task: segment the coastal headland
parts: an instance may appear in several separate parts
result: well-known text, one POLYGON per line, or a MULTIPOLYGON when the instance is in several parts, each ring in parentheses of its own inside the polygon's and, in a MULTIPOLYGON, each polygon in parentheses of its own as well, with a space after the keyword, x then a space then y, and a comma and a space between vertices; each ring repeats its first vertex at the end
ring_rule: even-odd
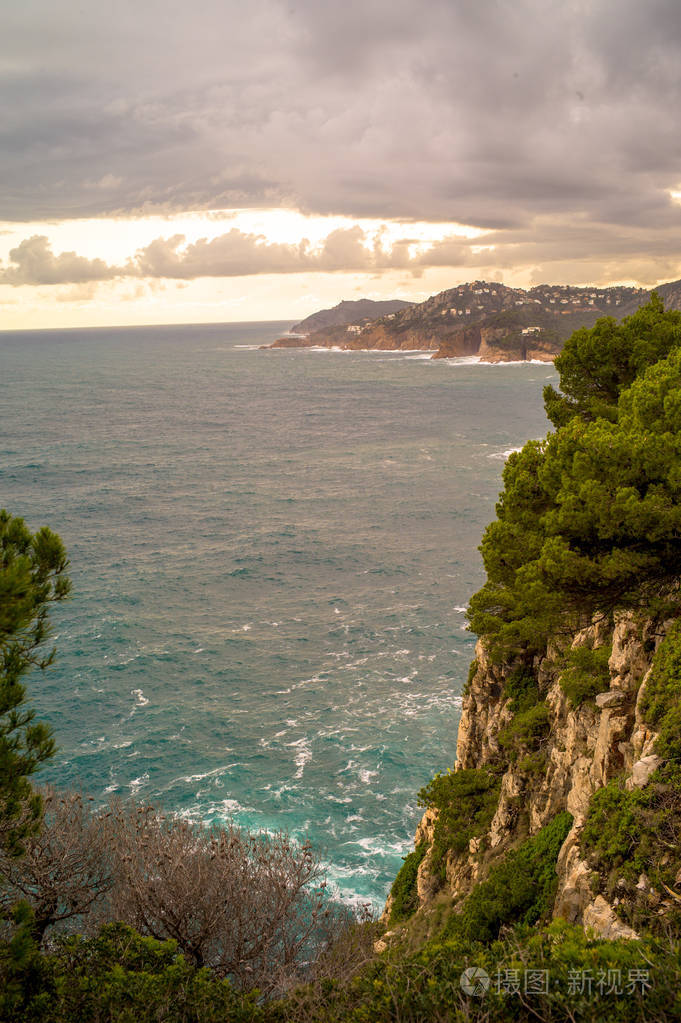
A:
MULTIPOLYGON (((264 347, 271 349, 311 348, 338 348, 344 350, 422 351, 432 353, 432 359, 474 357, 488 363, 524 361, 553 362, 571 333, 582 327, 591 328, 600 317, 609 316, 618 321, 634 312, 648 301, 651 293, 643 288, 616 286, 606 288, 540 285, 528 290, 508 287, 500 283, 475 281, 440 292, 423 302, 388 311, 372 307, 372 303, 342 302, 332 310, 325 310, 292 327, 289 334, 264 347)), ((681 281, 662 285, 656 289, 668 309, 681 309, 681 281)))

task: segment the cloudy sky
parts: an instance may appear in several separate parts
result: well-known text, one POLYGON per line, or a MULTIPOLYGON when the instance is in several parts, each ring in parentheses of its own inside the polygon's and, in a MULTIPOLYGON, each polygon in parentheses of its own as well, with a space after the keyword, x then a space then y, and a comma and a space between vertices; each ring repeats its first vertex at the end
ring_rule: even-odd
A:
POLYGON ((0 328, 102 324, 294 319, 346 297, 422 299, 448 286, 479 278, 526 286, 536 283, 651 284, 681 278, 681 10, 679 0, 408 0, 114 0, 106 4, 74 0, 24 0, 3 6, 0 58, 0 328))

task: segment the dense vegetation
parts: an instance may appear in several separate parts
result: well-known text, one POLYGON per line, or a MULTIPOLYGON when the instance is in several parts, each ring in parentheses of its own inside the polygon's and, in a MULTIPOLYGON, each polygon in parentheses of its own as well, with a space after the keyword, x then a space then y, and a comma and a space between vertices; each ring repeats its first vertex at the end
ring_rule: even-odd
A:
POLYGON ((417 887, 417 877, 419 867, 427 851, 427 842, 421 842, 415 849, 404 858, 404 862, 393 883, 390 893, 391 901, 390 924, 392 925, 403 922, 411 917, 418 908, 419 903, 417 887))
POLYGON ((3 510, 0 514, 0 851, 17 856, 23 849, 23 840, 35 830, 41 811, 40 799, 31 788, 29 778, 54 751, 54 742, 48 725, 35 721, 35 711, 27 707, 24 678, 32 667, 47 668, 54 656, 54 650, 45 651, 44 644, 49 635, 48 612, 50 603, 66 598, 71 584, 66 576, 67 560, 63 545, 57 536, 45 527, 33 536, 21 518, 13 517, 3 510))
POLYGON ((499 778, 486 769, 476 770, 472 769, 436 775, 418 794, 418 804, 424 807, 434 807, 439 811, 435 825, 432 846, 431 871, 445 881, 446 859, 448 852, 460 853, 467 848, 470 840, 484 832, 492 819, 498 801, 499 789, 499 778))
POLYGON ((557 885, 556 862, 559 851, 572 824, 570 813, 561 813, 535 835, 528 839, 491 868, 486 879, 474 887, 459 912, 452 913, 442 933, 445 938, 458 936, 470 942, 488 944, 498 938, 502 928, 523 924, 534 924, 538 921, 548 922, 553 905, 557 885))
POLYGON ((543 651, 549 637, 572 634, 597 613, 606 618, 619 608, 645 607, 656 612, 675 602, 671 592, 677 585, 681 555, 681 312, 665 312, 657 297, 621 324, 607 318, 571 337, 556 362, 562 394, 547 387, 545 397, 548 415, 559 428, 543 441, 532 441, 508 459, 496 519, 486 530, 481 547, 488 580, 470 601, 469 618, 474 631, 486 637, 492 653, 499 657, 543 651))
POLYGON ((571 649, 567 654, 565 667, 561 674, 560 685, 574 708, 609 688, 610 678, 608 662, 612 652, 612 645, 608 643, 596 648, 586 644, 571 649))

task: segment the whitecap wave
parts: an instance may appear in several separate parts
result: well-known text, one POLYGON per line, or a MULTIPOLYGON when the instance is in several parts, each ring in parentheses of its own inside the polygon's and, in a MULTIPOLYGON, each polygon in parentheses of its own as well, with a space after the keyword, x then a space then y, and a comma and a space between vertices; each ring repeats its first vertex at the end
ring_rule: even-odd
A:
POLYGON ((149 775, 146 771, 144 774, 134 779, 129 783, 129 787, 132 795, 136 795, 140 788, 144 787, 149 781, 149 775))
POLYGON ((297 769, 294 777, 298 779, 302 778, 305 766, 312 758, 312 750, 310 746, 309 741, 306 737, 285 744, 289 747, 297 749, 295 760, 295 764, 297 769))
POLYGON ((488 459, 501 460, 505 461, 512 453, 514 453, 521 451, 523 447, 512 447, 499 452, 494 452, 487 455, 488 459))

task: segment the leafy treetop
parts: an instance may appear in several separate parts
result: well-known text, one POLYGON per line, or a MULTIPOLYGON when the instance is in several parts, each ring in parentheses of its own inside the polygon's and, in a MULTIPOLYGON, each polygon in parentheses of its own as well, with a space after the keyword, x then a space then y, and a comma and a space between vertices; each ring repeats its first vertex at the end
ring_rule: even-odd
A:
POLYGON ((505 486, 497 506, 497 519, 487 528, 481 547, 488 580, 470 601, 469 617, 473 631, 488 637, 493 654, 537 652, 552 633, 570 633, 597 613, 608 615, 618 608, 647 604, 653 607, 674 588, 681 573, 681 314, 665 312, 659 299, 655 298, 620 327, 601 320, 592 331, 577 331, 561 360, 561 383, 568 397, 547 398, 549 414, 559 408, 565 423, 541 442, 533 441, 509 458, 503 476, 505 486), (627 339, 626 358, 621 338, 627 339))
POLYGON ((576 415, 588 421, 600 418, 615 421, 619 395, 647 368, 664 357, 681 344, 681 311, 666 311, 658 294, 654 291, 651 300, 632 315, 619 323, 611 317, 600 318, 592 329, 580 328, 569 338, 554 364, 560 375, 560 393, 551 386, 544 388, 545 406, 548 418, 557 427, 563 426, 576 415))
POLYGON ((35 827, 40 815, 40 800, 32 791, 29 778, 55 749, 49 726, 35 721, 35 711, 26 707, 26 691, 22 681, 32 666, 45 669, 54 659, 54 650, 45 651, 44 644, 49 635, 48 605, 66 598, 71 588, 66 574, 67 562, 65 550, 58 536, 45 527, 32 535, 22 519, 1 510, 0 515, 0 845, 11 854, 22 852, 22 841, 35 827))

